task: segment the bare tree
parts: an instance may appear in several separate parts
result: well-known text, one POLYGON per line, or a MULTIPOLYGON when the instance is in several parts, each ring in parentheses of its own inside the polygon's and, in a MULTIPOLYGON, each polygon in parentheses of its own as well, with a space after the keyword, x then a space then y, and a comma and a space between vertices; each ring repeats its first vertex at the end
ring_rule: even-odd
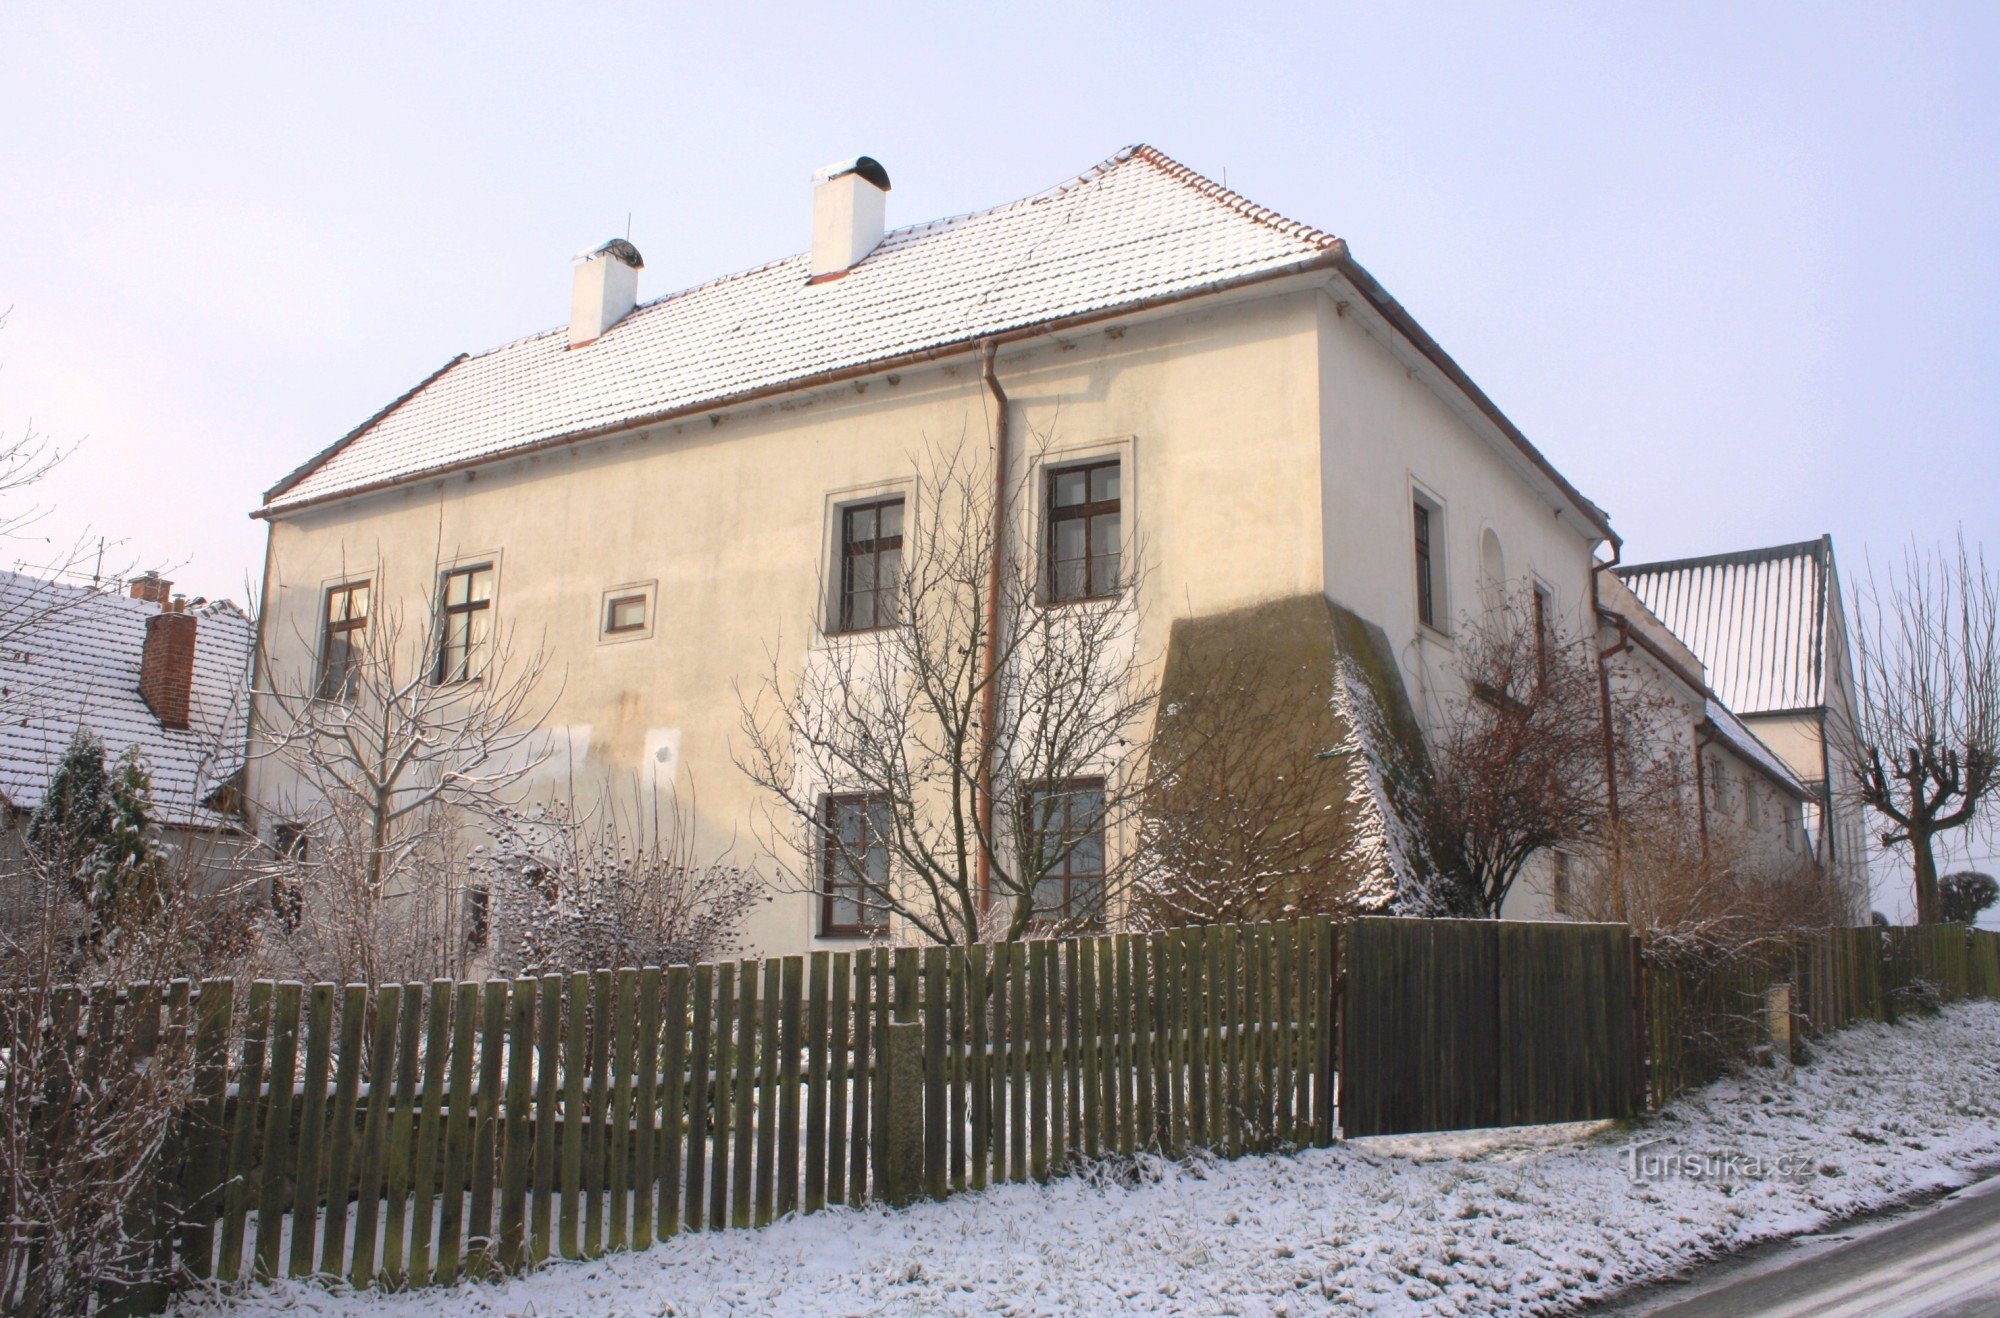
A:
POLYGON ((1854 600, 1858 755, 1856 796, 1887 821, 1880 837, 1886 846, 1910 848, 1918 923, 1943 920, 1934 847, 1939 834, 1978 827, 1989 816, 2000 771, 2000 589, 1979 548, 1968 546, 1961 531, 1953 549, 1924 552, 1911 548, 1883 580, 1871 571, 1854 600))
POLYGON ((1651 755, 1660 735, 1661 706, 1636 688, 1610 687, 1608 699, 1599 677, 1595 642, 1587 636, 1565 636, 1549 621, 1537 628, 1532 601, 1524 597, 1461 623, 1455 667, 1464 692, 1444 698, 1425 764, 1407 768, 1401 806, 1415 826, 1441 882, 1425 913, 1497 916, 1524 867, 1536 853, 1601 836, 1610 819, 1605 753, 1607 729, 1618 761, 1629 764, 1651 755))
POLYGON ((1568 904, 1560 913, 1571 918, 1625 923, 1682 946, 1726 953, 1751 947, 1764 940, 1826 929, 1841 922, 1845 907, 1834 879, 1810 855, 1780 856, 1742 826, 1711 818, 1704 826, 1695 803, 1677 789, 1647 793, 1631 808, 1622 809, 1614 828, 1617 845, 1606 834, 1587 846, 1573 869, 1568 904))
POLYGON ((186 851, 164 850, 155 880, 157 901, 126 910, 117 937, 90 943, 77 936, 88 925, 71 874, 46 868, 61 857, 31 850, 20 859, 22 887, 43 903, 39 919, 8 924, 0 951, 0 1077, 0 1309, 24 1313, 86 1313, 119 1291, 169 1282, 153 1242, 175 1226, 160 1187, 173 1168, 173 1135, 192 1119, 194 1063, 186 1019, 162 1018, 158 986, 179 979, 230 974, 240 968, 249 933, 233 895, 199 883, 200 858, 186 851))
POLYGON ((743 739, 737 763, 770 796, 780 848, 800 857, 779 876, 781 886, 842 903, 864 928, 948 944, 1018 939, 1032 930, 1091 926, 1123 911, 1132 869, 1128 849, 1113 846, 1137 804, 1142 770, 1135 748, 1154 702, 1138 651, 1138 555, 1130 535, 1090 543, 1086 557, 1053 567, 1031 533, 1035 460, 1001 483, 990 477, 991 450, 964 442, 934 447, 916 460, 913 484, 897 515, 900 548, 894 560, 872 559, 865 582, 845 573, 827 595, 850 602, 865 589, 871 630, 825 636, 807 649, 794 679, 774 655, 768 676, 741 698, 743 739))
POLYGON ((342 604, 360 618, 321 653, 319 637, 301 641, 301 653, 319 653, 318 665, 258 692, 252 755, 281 763, 294 777, 259 809, 285 822, 268 860, 273 888, 272 955, 295 971, 374 981, 457 972, 464 968, 465 873, 460 831, 508 808, 547 754, 538 734, 551 703, 540 695, 548 664, 545 650, 516 652, 509 633, 451 634, 441 611, 426 611, 413 623, 402 608, 367 597, 342 604))
POLYGON ((486 929, 497 966, 507 972, 682 964, 719 960, 738 950, 743 919, 769 896, 761 876, 697 846, 694 801, 638 788, 620 792, 607 783, 591 806, 579 808, 574 799, 500 811, 485 824, 487 842, 474 852, 473 864, 489 903, 486 929))

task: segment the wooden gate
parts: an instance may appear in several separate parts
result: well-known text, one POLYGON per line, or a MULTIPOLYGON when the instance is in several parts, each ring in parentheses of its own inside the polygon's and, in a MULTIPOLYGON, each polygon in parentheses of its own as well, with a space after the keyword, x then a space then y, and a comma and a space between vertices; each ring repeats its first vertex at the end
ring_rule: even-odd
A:
POLYGON ((1341 1030, 1339 1122, 1346 1137, 1625 1117, 1634 1112, 1638 1063, 1631 934, 1623 925, 1371 918, 1358 921, 1348 930, 1341 1030))

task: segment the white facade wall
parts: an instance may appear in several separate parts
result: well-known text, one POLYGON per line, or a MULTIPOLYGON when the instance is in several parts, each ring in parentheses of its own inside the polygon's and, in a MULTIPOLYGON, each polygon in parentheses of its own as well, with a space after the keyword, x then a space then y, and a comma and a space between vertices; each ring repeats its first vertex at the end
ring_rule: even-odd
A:
POLYGON ((1386 629, 1420 719, 1432 718, 1440 683, 1452 682, 1453 633, 1480 610, 1485 563, 1481 545, 1490 531, 1500 547, 1509 593, 1536 584, 1550 592, 1562 628, 1572 635, 1588 624, 1592 552, 1601 535, 1566 505, 1469 403, 1356 295, 1337 283, 1318 303, 1320 335, 1321 497, 1325 583, 1328 595, 1386 629), (1420 493, 1439 510, 1433 520, 1436 628, 1418 621, 1415 580, 1413 506, 1420 493))
MULTIPOLYGON (((973 470, 986 468, 992 417, 974 356, 789 397, 774 404, 712 414, 286 515, 273 523, 263 629, 274 660, 265 681, 300 684, 311 667, 326 588, 380 570, 376 611, 428 609, 441 565, 489 561, 497 567, 495 618, 520 650, 544 644, 553 658, 550 748, 534 790, 551 795, 631 775, 694 794, 705 848, 761 865, 771 843, 768 804, 734 765, 741 739, 738 691, 753 693, 775 654, 781 672, 794 673, 805 648, 821 646, 831 519, 843 499, 908 483, 929 446, 967 444, 973 470), (655 592, 652 629, 637 640, 599 638, 605 592, 634 583, 655 592)), ((1127 533, 1138 535, 1151 564, 1140 653, 1159 656, 1176 612, 1221 610, 1321 589, 1314 294, 1298 292, 1249 300, 1208 299, 1168 316, 1002 352, 998 371, 1012 402, 1016 462, 1025 465, 1045 443, 1050 457, 1125 455, 1127 533)), ((751 951, 784 953, 819 945, 810 899, 785 893, 758 910, 748 931, 751 951)), ((253 766, 252 798, 267 805, 287 795, 283 768, 266 758, 253 766)))

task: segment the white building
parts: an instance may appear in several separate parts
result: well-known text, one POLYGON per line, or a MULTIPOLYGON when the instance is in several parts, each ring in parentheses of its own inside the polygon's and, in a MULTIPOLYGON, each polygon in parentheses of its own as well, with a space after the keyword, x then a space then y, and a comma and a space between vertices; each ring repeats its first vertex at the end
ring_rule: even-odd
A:
MULTIPOLYGON (((1092 470, 1093 516, 1149 549, 1140 653, 1165 655, 1175 622, 1246 630, 1252 616, 1328 676, 1343 645, 1371 650, 1387 697, 1425 713, 1450 682, 1454 628, 1487 579, 1533 584, 1569 626, 1590 629, 1594 551, 1615 539, 1605 514, 1575 489, 1335 236, 1270 211, 1142 145, 1043 193, 987 211, 887 231, 888 173, 866 156, 815 177, 808 251, 641 304, 638 253, 622 241, 597 249, 575 269, 569 323, 479 354, 458 356, 272 488, 256 515, 270 524, 262 625, 268 682, 306 687, 327 652, 330 618, 351 629, 354 588, 365 583, 374 608, 475 608, 478 628, 542 638, 566 677, 551 720, 559 774, 696 783, 705 830, 739 840, 764 803, 734 767, 738 680, 754 678, 782 637, 784 662, 857 639, 840 581, 858 516, 911 498, 914 455, 943 440, 991 455, 998 421, 1047 448, 1016 442, 996 482, 1034 491, 1034 507, 1008 509, 1017 553, 1046 553, 1056 509, 1053 477, 1092 470)), ((844 945, 831 893, 770 903, 750 932, 760 952, 844 945)), ((1325 698, 1303 701, 1291 758, 1305 768, 1344 731, 1325 698)), ((252 760, 252 800, 284 796, 274 761, 252 760)))

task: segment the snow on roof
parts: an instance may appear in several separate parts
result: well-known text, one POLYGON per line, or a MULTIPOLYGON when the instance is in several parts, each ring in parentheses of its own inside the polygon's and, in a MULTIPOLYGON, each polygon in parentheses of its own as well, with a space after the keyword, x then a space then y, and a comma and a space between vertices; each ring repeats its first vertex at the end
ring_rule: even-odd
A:
POLYGON ((1814 795, 1763 741, 1759 738, 1724 705, 1710 695, 1705 701, 1705 718, 1740 757, 1752 763, 1801 800, 1814 799, 1814 795))
POLYGON ((245 679, 252 646, 252 627, 243 611, 228 601, 207 602, 190 610, 197 619, 195 663, 188 730, 165 729, 139 694, 140 665, 147 619, 162 611, 160 605, 118 594, 0 570, 0 746, 0 792, 15 808, 32 809, 41 802, 48 781, 79 727, 97 735, 112 757, 137 745, 150 763, 157 821, 217 827, 234 821, 201 805, 240 766, 243 752, 245 679))
POLYGON ((1822 539, 1756 550, 1617 568, 1617 576, 1705 663, 1710 684, 1728 707, 1744 715, 1818 707, 1824 703, 1826 603, 1832 576, 1831 539, 1822 539))
POLYGON ((1144 145, 1132 147, 1055 189, 998 208, 890 232, 869 256, 841 277, 811 285, 806 253, 642 304, 595 342, 571 351, 563 327, 452 362, 266 493, 266 513, 723 401, 841 370, 970 343, 977 339, 1064 318, 1198 292, 1244 277, 1275 273, 1345 251, 1338 238, 1270 212, 1144 145))

